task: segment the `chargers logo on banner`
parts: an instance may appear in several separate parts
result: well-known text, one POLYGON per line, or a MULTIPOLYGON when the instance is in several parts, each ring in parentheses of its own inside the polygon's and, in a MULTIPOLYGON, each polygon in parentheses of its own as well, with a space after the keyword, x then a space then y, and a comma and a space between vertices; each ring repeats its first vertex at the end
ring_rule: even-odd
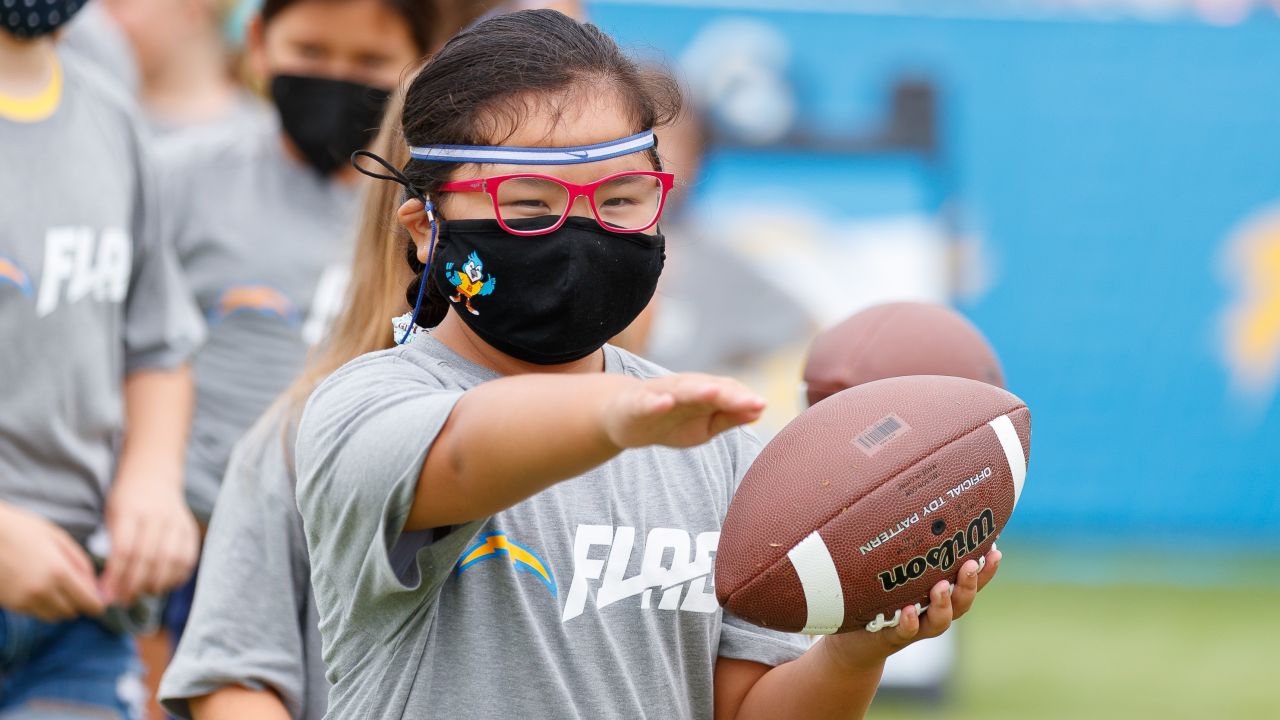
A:
POLYGON ((1224 355, 1236 392, 1264 402, 1269 402, 1274 392, 1280 368, 1280 208, 1273 208, 1249 220, 1233 233, 1226 247, 1226 264, 1228 278, 1234 288, 1234 295, 1226 311, 1224 355))

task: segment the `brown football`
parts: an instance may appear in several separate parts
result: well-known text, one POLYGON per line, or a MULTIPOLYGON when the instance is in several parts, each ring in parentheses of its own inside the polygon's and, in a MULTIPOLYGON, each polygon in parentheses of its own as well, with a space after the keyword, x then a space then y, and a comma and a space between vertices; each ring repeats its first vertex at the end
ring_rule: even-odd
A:
POLYGON ((945 375, 967 378, 1005 387, 1004 375, 998 358, 984 335, 966 317, 943 305, 915 302, 895 302, 867 308, 819 335, 812 343, 804 372, 805 390, 809 406, 842 390, 876 380, 907 375, 945 375))
POLYGON ((715 587, 721 604, 736 615, 762 626, 787 631, 826 635, 895 621, 895 612, 912 603, 927 604, 928 590, 942 578, 954 582, 964 559, 983 557, 1007 522, 1021 493, 1030 449, 1030 413, 1022 400, 1002 389, 979 381, 945 376, 909 376, 874 381, 833 395, 799 415, 766 445, 747 472, 726 514, 716 559, 715 587))

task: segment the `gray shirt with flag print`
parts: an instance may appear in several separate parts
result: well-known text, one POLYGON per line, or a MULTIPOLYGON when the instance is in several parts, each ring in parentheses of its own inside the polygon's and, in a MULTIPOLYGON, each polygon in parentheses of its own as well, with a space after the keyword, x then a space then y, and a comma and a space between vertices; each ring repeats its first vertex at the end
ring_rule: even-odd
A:
MULTIPOLYGON (((463 392, 496 377, 428 336, 401 347, 363 356, 333 374, 312 396, 298 434, 298 502, 304 519, 331 693, 328 717, 383 719, 520 717, 524 720, 575 718, 712 718, 715 658, 722 656, 775 665, 796 658, 808 644, 804 639, 760 629, 722 612, 713 593, 713 561, 722 521, 737 483, 758 450, 758 441, 747 431, 735 428, 696 448, 681 450, 659 447, 629 450, 588 473, 558 484, 505 511, 446 531, 402 532, 425 455, 463 392)), ((629 353, 606 345, 606 371, 649 379, 666 372, 629 353)))
POLYGON ((310 346, 318 341, 341 305, 348 275, 358 188, 321 176, 285 154, 277 120, 266 116, 255 122, 242 121, 223 128, 181 134, 158 144, 157 157, 166 207, 166 231, 172 235, 184 271, 208 326, 208 339, 195 356, 196 407, 186 466, 187 499, 198 520, 209 520, 232 446, 301 370, 310 346))
POLYGON ((200 339, 201 323, 182 282, 171 247, 157 230, 152 175, 139 140, 139 124, 129 100, 113 89, 116 85, 74 54, 58 52, 64 82, 57 107, 48 118, 27 122, 0 115, 0 338, 5 343, 0 355, 0 501, 31 510, 58 524, 83 543, 101 523, 106 494, 114 475, 124 419, 123 384, 126 374, 147 369, 169 369, 180 365, 200 339))

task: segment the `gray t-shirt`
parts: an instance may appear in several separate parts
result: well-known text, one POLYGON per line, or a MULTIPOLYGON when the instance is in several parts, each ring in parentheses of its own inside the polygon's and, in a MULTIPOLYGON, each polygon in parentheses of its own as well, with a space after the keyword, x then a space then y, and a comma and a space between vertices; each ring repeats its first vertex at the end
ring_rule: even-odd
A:
MULTIPOLYGON (((736 484, 759 448, 747 431, 734 429, 699 447, 684 450, 656 447, 629 450, 581 476, 563 482, 489 518, 442 531, 402 532, 425 456, 458 399, 468 389, 495 378, 492 372, 466 361, 429 335, 402 347, 363 356, 336 372, 312 395, 298 434, 298 502, 304 519, 331 693, 329 718, 421 718, 712 718, 714 664, 718 655, 775 665, 796 658, 808 644, 800 638, 762 630, 721 612, 714 595, 712 563, 723 518, 736 484)), ((646 379, 666 372, 624 351, 606 346, 606 371, 646 379)))
POLYGON ((318 720, 323 717, 329 686, 325 676, 302 521, 295 503, 292 463, 294 428, 287 406, 273 405, 234 448, 206 539, 192 610, 182 639, 160 685, 159 697, 166 710, 179 717, 190 718, 189 700, 230 685, 275 691, 295 720, 318 720))
POLYGON ((172 233, 181 265, 208 325, 208 340, 195 357, 196 406, 186 465, 187 499, 198 520, 208 521, 232 446, 301 370, 310 346, 317 342, 340 307, 348 276, 358 187, 325 179, 285 154, 276 120, 269 118, 260 122, 182 134, 158 144, 157 155, 166 206, 166 230, 172 233))
POLYGON ((235 134, 253 131, 260 124, 273 122, 274 109, 261 98, 245 89, 237 89, 226 107, 214 116, 200 119, 196 121, 176 122, 171 118, 160 117, 153 112, 146 113, 144 119, 151 137, 169 143, 201 142, 197 135, 192 135, 195 140, 188 140, 186 133, 198 133, 235 134))
POLYGON ((151 170, 140 147, 136 113, 115 85, 75 55, 58 51, 63 73, 62 95, 54 114, 43 120, 19 123, 0 115, 0 331, 5 348, 0 353, 0 501, 27 508, 57 523, 82 542, 100 525, 106 493, 114 475, 123 421, 122 381, 130 371, 169 368, 179 366, 198 342, 202 324, 184 287, 170 246, 157 230, 151 170))

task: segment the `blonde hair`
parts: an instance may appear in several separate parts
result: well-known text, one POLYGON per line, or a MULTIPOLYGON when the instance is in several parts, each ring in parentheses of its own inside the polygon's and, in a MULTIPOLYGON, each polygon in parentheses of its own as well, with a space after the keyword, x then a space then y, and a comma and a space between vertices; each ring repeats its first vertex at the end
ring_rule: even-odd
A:
MULTIPOLYGON (((404 259, 410 240, 407 232, 395 221, 396 210, 401 203, 400 186, 387 182, 369 182, 364 195, 360 224, 357 231, 350 280, 345 296, 343 310, 334 321, 324 340, 313 353, 302 373, 283 395, 295 423, 311 391, 327 376, 351 360, 363 354, 392 347, 394 343, 391 319, 409 310, 405 297, 405 288, 412 278, 404 259)), ((403 92, 398 90, 389 100, 378 134, 369 149, 397 167, 404 165, 410 159, 400 125, 400 116, 403 105, 403 92)))

